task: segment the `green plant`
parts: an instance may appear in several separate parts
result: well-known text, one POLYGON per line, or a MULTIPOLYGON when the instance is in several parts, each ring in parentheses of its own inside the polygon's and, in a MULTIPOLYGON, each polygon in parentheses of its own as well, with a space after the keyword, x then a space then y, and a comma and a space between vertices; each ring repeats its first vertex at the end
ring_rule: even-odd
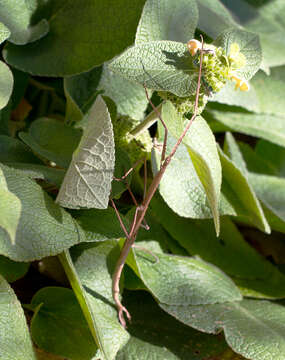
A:
POLYGON ((0 39, 3 57, 0 63, 0 208, 0 359, 20 360, 62 358, 80 360, 103 359, 224 359, 283 360, 285 356, 284 262, 285 202, 285 103, 283 97, 285 82, 284 3, 280 0, 181 0, 177 1, 147 0, 24 1, 2 0, 0 8, 0 39), (133 228, 139 248, 132 248, 127 258, 120 284, 122 303, 133 318, 126 330, 119 322, 112 291, 112 277, 126 237, 135 240, 124 229, 133 228), (190 128, 158 182, 160 166, 189 124, 190 128), (160 186, 146 207, 136 207, 144 201, 145 186, 152 186, 160 186), (202 55, 200 42, 189 43, 190 39, 200 40, 201 33, 204 39, 202 55), (147 178, 140 158, 146 158, 147 178), (164 156, 165 127, 168 131, 164 156), (201 68, 200 88, 196 86, 201 68), (136 213, 143 226, 133 219, 136 213), (115 206, 120 223, 111 204, 115 206))

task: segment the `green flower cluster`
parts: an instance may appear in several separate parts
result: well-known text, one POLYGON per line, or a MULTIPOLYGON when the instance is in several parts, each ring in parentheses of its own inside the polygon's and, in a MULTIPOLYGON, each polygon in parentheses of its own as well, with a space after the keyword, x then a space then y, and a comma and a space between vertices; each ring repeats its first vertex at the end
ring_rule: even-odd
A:
POLYGON ((140 123, 137 121, 132 119, 128 116, 124 116, 120 115, 116 119, 112 120, 113 125, 114 137, 115 144, 127 152, 132 163, 136 161, 141 158, 148 157, 151 151, 152 147, 152 139, 148 131, 145 131, 135 137, 129 133, 140 123))
MULTIPOLYGON (((220 47, 216 47, 208 44, 204 44, 204 51, 202 63, 202 72, 201 83, 198 106, 198 115, 202 112, 207 102, 209 96, 221 90, 228 80, 232 80, 236 82, 236 88, 245 91, 249 91, 249 84, 244 80, 238 77, 235 72, 245 66, 246 62, 246 58, 240 51, 239 45, 236 43, 231 44, 229 55, 227 55, 224 49, 220 47)), ((162 99, 171 101, 176 108, 177 112, 187 118, 193 114, 196 94, 192 94, 188 97, 182 98, 168 92, 157 92, 162 99)), ((192 38, 187 45, 192 58, 193 69, 197 76, 192 81, 197 83, 200 64, 200 53, 202 44, 198 41, 192 38)), ((196 87, 192 88, 196 91, 196 87)))
MULTIPOLYGON (((182 98, 168 92, 161 92, 161 91, 157 94, 164 100, 168 100, 172 102, 172 103, 175 107, 178 113, 183 116, 190 117, 192 113, 193 115, 194 110, 194 106, 195 102, 196 94, 194 94, 188 97, 182 98)), ((203 110, 207 103, 208 97, 207 95, 203 94, 200 93, 198 101, 198 107, 197 112, 198 114, 202 113, 203 110)))
MULTIPOLYGON (((223 88, 227 81, 232 79, 233 77, 236 78, 235 71, 245 66, 246 62, 246 58, 240 51, 239 45, 236 43, 231 44, 229 55, 228 56, 223 48, 205 44, 203 57, 202 64, 202 79, 201 84, 205 93, 209 95, 218 92, 223 88)), ((194 66, 199 72, 200 60, 200 51, 197 51, 193 57, 192 61, 194 66)))

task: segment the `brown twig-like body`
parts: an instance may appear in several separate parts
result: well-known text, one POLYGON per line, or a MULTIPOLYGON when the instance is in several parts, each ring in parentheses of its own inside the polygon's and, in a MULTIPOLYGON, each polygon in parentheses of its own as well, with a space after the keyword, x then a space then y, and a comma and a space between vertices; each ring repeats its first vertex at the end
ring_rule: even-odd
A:
POLYGON ((119 321, 123 327, 126 327, 126 322, 124 318, 124 312, 130 322, 131 317, 128 311, 122 304, 120 300, 120 293, 119 284, 123 268, 130 250, 134 243, 139 229, 143 221, 150 202, 154 195, 160 183, 161 179, 165 172, 168 165, 175 154, 178 148, 197 115, 202 70, 203 50, 203 39, 201 35, 202 45, 200 59, 200 65, 198 78, 196 95, 193 115, 179 138, 173 148, 169 155, 165 158, 165 154, 167 135, 167 128, 158 111, 150 100, 146 90, 146 95, 155 112, 156 112, 165 129, 165 134, 164 139, 162 156, 160 169, 154 177, 152 182, 141 205, 137 206, 129 234, 123 225, 122 221, 113 201, 112 200, 112 205, 114 208, 121 225, 126 235, 126 240, 122 249, 113 274, 113 284, 112 288, 113 296, 118 312, 119 321))

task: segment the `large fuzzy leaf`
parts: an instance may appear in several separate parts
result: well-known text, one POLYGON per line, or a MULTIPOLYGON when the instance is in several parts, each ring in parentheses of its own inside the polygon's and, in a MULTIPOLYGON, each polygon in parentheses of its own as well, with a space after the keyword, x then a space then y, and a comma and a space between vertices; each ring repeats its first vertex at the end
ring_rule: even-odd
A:
POLYGON ((198 19, 198 10, 196 1, 192 0, 165 1, 159 0, 147 0, 143 10, 139 25, 138 26, 136 37, 136 45, 145 42, 160 40, 168 40, 184 42, 185 43, 193 37, 196 27, 198 19))
POLYGON ((111 183, 113 179, 113 175, 115 163, 115 149, 112 124, 107 106, 101 96, 98 96, 94 104, 87 115, 88 122, 79 145, 73 156, 71 163, 68 169, 57 197, 57 202, 65 207, 72 208, 78 208, 82 207, 91 208, 98 208, 102 209, 107 208, 111 189, 111 183))
POLYGON ((98 245, 94 245, 72 249, 72 259, 68 253, 61 255, 61 261, 70 280, 71 284, 83 311, 93 336, 101 352, 104 359, 109 360, 114 359, 117 352, 128 340, 129 336, 126 331, 122 328, 118 321, 117 314, 112 296, 112 275, 116 261, 119 255, 116 241, 110 240, 98 245))
POLYGON ((199 15, 198 28, 200 29, 209 36, 214 39, 223 31, 229 28, 234 26, 238 27, 239 25, 236 23, 231 14, 221 2, 220 0, 197 0, 199 15))
POLYGON ((19 301, 11 288, 4 278, 0 274, 0 292, 1 296, 0 307, 0 357, 4 360, 9 359, 36 360, 33 350, 28 328, 23 310, 19 301))
POLYGON ((0 61, 0 109, 1 109, 6 106, 12 93, 13 85, 13 77, 12 73, 9 68, 4 62, 0 61))
POLYGON ((21 212, 21 202, 19 198, 8 189, 5 177, 0 167, 0 211, 1 215, 0 220, 0 227, 5 230, 6 230, 10 238, 12 244, 16 243, 15 242, 16 234, 21 212))
POLYGON ((49 24, 50 30, 48 34, 43 38, 34 43, 23 46, 18 46, 11 44, 5 47, 4 54, 5 60, 10 64, 19 69, 34 74, 48 76, 65 76, 72 75, 87 71, 96 66, 100 65, 122 51, 134 41, 135 33, 144 0, 126 0, 123 7, 120 2, 114 0, 99 0, 95 2, 92 0, 85 0, 83 3, 79 0, 66 2, 61 0, 58 4, 53 5, 55 9, 49 15, 49 24), (74 24, 80 24, 80 26, 74 26, 74 24))
POLYGON ((216 120, 217 120, 231 129, 238 132, 257 137, 267 140, 281 146, 285 147, 285 118, 280 116, 265 114, 251 114, 239 112, 217 111, 216 110, 212 112, 216 120))
MULTIPOLYGON (((170 176, 165 175, 160 186, 160 191, 164 198, 168 203, 172 203, 172 208, 181 215, 185 216, 187 212, 184 202, 189 201, 189 197, 193 199, 192 202, 197 204, 192 207, 201 206, 197 200, 201 198, 197 195, 199 191, 194 188, 202 188, 206 195, 207 201, 211 210, 217 233, 219 233, 219 213, 218 208, 220 195, 221 181, 221 166, 216 146, 215 139, 210 129, 205 121, 201 116, 195 119, 183 140, 192 162, 195 171, 199 180, 200 184, 191 187, 191 182, 187 178, 195 178, 195 175, 189 173, 188 177, 184 167, 182 171, 185 175, 181 180, 188 184, 187 192, 189 195, 183 200, 178 198, 176 190, 174 198, 171 189, 167 186, 169 182, 176 181, 176 176, 171 180, 170 176)), ((186 124, 181 117, 177 113, 173 105, 169 101, 162 106, 162 116, 171 134, 177 139, 180 137, 186 124)), ((175 166, 176 159, 173 160, 175 166)), ((181 159, 183 161, 187 161, 187 157, 185 160, 181 159)), ((190 201, 188 207, 191 206, 190 201)))
POLYGON ((188 49, 185 44, 179 42, 169 41, 150 41, 152 42, 142 43, 134 47, 130 48, 117 58, 111 62, 109 66, 111 70, 132 81, 137 82, 151 89, 165 91, 169 91, 181 97, 195 93, 197 80, 197 72, 193 67, 188 49))
POLYGON ((78 225, 71 216, 52 200, 41 188, 41 187, 27 177, 22 175, 17 171, 1 165, 2 170, 10 192, 17 196, 21 203, 21 213, 16 233, 15 242, 13 245, 5 232, 0 232, 0 253, 16 261, 30 261, 59 253, 73 245, 85 240, 84 234, 78 225))
POLYGON ((24 1, 26 0, 1 0, 0 5, 1 8, 0 19, 7 27, 10 30, 11 34, 8 40, 14 44, 23 45, 29 42, 32 42, 46 35, 49 29, 48 22, 44 19, 40 20, 37 24, 31 26, 32 18, 34 14, 37 9, 37 2, 34 0, 24 1))
POLYGON ((245 295, 264 298, 281 298, 285 296, 284 276, 275 266, 265 259, 245 241, 242 235, 232 221, 226 217, 221 217, 221 233, 217 239, 212 221, 207 220, 191 220, 181 217, 176 214, 160 199, 157 197, 151 201, 151 213, 164 227, 171 236, 191 255, 197 255, 204 260, 209 262, 217 266, 232 278, 236 284, 240 287, 240 291, 245 295))
POLYGON ((141 279, 152 294, 162 303, 170 305, 189 305, 214 303, 241 300, 242 296, 231 280, 216 267, 199 259, 189 258, 156 253, 157 259, 141 251, 134 251, 134 260, 128 260, 128 263, 141 279))
POLYGON ((135 359, 144 360, 154 359, 159 360, 201 360, 214 357, 222 357, 224 352, 229 350, 226 345, 225 341, 219 336, 204 334, 186 326, 161 310, 151 296, 145 292, 139 291, 124 293, 124 303, 132 315, 132 321, 128 326, 128 331, 131 336, 130 340, 118 354, 115 360, 131 360, 135 359))
POLYGON ((221 46, 225 49, 227 56, 230 52, 232 44, 236 43, 239 45, 240 51, 245 57, 246 61, 245 66, 235 72, 245 79, 248 80, 257 72, 260 67, 262 58, 262 52, 258 35, 250 32, 234 28, 231 29, 228 29, 221 33, 215 41, 215 45, 221 46))
POLYGON ((228 344, 234 351, 252 360, 266 360, 270 359, 279 360, 283 360, 285 351, 285 329, 284 325, 285 317, 285 310, 284 306, 265 301, 255 300, 242 300, 244 301, 200 306, 172 306, 160 304, 163 309, 184 323, 201 331, 209 333, 216 333, 223 330, 228 344))

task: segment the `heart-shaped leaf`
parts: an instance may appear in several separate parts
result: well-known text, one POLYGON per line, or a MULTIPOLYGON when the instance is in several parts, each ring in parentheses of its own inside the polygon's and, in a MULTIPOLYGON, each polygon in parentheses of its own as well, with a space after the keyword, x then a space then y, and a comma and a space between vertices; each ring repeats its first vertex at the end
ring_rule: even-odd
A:
POLYGON ((154 41, 143 43, 130 48, 117 58, 111 62, 109 66, 111 70, 132 81, 137 82, 151 89, 165 91, 169 91, 181 97, 188 96, 195 93, 197 80, 197 69, 194 69, 190 55, 185 44, 179 42, 169 41, 154 41))

